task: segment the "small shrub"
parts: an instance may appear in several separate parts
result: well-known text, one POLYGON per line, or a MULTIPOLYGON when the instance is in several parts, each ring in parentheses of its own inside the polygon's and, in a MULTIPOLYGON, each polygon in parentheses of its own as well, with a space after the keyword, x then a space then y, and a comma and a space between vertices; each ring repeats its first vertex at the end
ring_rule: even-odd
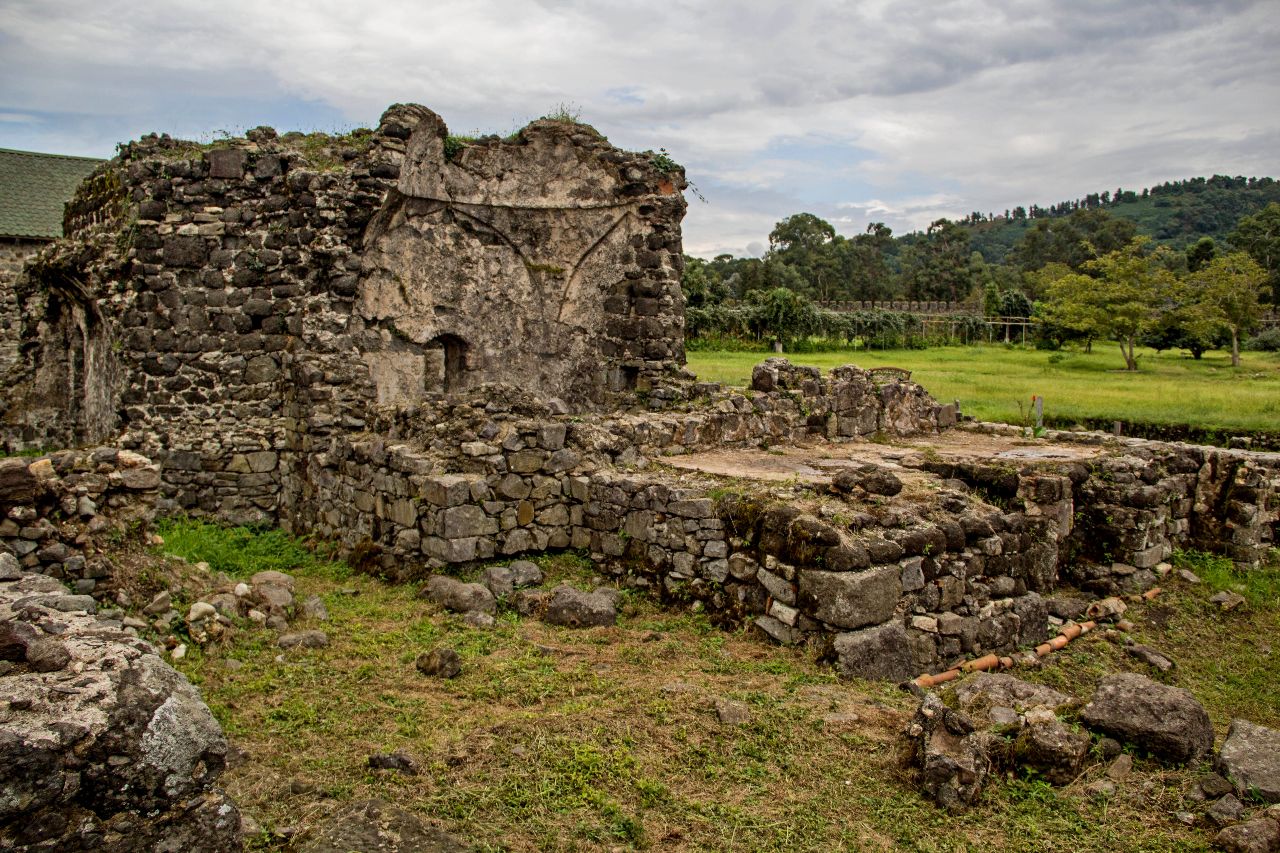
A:
POLYGON ((1280 352, 1280 326, 1273 326, 1247 339, 1241 347, 1246 350, 1264 352, 1280 352))

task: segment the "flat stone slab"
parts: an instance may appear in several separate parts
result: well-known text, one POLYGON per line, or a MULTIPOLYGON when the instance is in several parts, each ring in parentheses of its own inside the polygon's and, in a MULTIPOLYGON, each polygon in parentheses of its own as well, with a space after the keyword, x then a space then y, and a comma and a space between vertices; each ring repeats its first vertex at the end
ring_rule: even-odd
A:
POLYGON ((1242 797, 1259 796, 1267 802, 1280 802, 1280 732, 1242 719, 1235 719, 1231 723, 1217 759, 1218 771, 1231 782, 1242 797))
POLYGON ((897 439, 890 445, 856 439, 838 444, 823 444, 813 447, 773 447, 769 451, 731 448, 661 458, 661 462, 671 467, 717 475, 771 481, 798 480, 827 485, 837 472, 873 463, 888 469, 909 486, 912 482, 937 481, 937 477, 917 469, 914 463, 925 453, 947 460, 987 459, 1055 462, 1091 459, 1104 453, 1102 448, 1086 445, 1058 444, 958 430, 935 435, 897 439))

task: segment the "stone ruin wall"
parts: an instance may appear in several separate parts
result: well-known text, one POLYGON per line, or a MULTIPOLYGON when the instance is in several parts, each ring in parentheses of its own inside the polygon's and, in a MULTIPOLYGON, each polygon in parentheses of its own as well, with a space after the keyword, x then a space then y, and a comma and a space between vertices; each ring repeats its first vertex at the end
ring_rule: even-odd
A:
POLYGON ((19 238, 0 238, 0 378, 18 363, 21 334, 20 314, 16 284, 26 262, 47 245, 47 241, 38 241, 19 238))
MULTIPOLYGON (((911 383, 874 384, 867 373, 846 366, 826 377, 775 358, 756 369, 754 393, 725 392, 712 385, 689 390, 703 401, 689 411, 593 418, 555 416, 534 400, 464 400, 430 413, 388 409, 367 433, 334 437, 310 456, 301 501, 287 512, 292 529, 342 541, 360 568, 404 581, 475 562, 563 548, 582 549, 623 582, 683 603, 695 601, 726 626, 750 622, 778 642, 815 644, 849 676, 901 679, 944 668, 968 656, 1032 646, 1047 636, 1047 597, 1063 580, 1104 595, 1141 592, 1158 581, 1155 569, 1179 547, 1228 552, 1242 568, 1256 566, 1273 543, 1280 512, 1280 456, 1126 439, 1089 463, 940 461, 923 454, 912 465, 937 478, 937 492, 900 498, 830 494, 822 486, 778 492, 763 482, 735 481, 655 467, 660 458, 717 448, 810 445, 877 435, 931 434, 954 424, 954 414, 911 383)), ((1053 441, 1103 443, 1104 436, 1054 433, 1053 441)))
MULTIPOLYGON (((9 450, 43 444, 84 444, 111 435, 158 461, 158 508, 241 522, 267 522, 341 541, 363 568, 402 578, 475 561, 560 548, 583 548, 629 581, 700 602, 725 623, 751 621, 780 642, 819 642, 852 674, 899 677, 954 662, 957 656, 1027 644, 1045 629, 1043 594, 1063 578, 1106 592, 1142 588, 1175 547, 1223 548, 1242 566, 1256 565, 1275 538, 1277 467, 1274 457, 1171 445, 1119 445, 1094 467, 923 461, 941 489, 923 503, 835 498, 732 499, 733 484, 653 467, 659 457, 725 447, 763 447, 935 432, 953 425, 957 414, 909 382, 878 383, 858 368, 838 368, 828 376, 773 359, 755 369, 752 392, 728 392, 683 374, 679 171, 663 171, 657 158, 618 151, 585 126, 541 120, 508 141, 485 137, 458 148, 437 116, 421 107, 396 106, 369 135, 315 145, 263 129, 213 150, 154 136, 132 144, 85 183, 68 208, 65 239, 35 260, 23 281, 24 359, 2 411, 9 450)), ((92 590, 101 578, 12 518, 3 543, 28 565, 92 590)))
POLYGON ((124 434, 127 444, 164 464, 166 502, 184 511, 239 521, 275 521, 297 455, 318 437, 361 430, 376 402, 404 405, 502 380, 579 410, 605 406, 668 381, 683 365, 683 302, 679 291, 683 172, 652 156, 619 151, 588 126, 548 120, 535 121, 510 140, 488 137, 457 145, 437 115, 422 107, 397 105, 371 133, 318 141, 261 129, 208 150, 164 137, 133 141, 83 185, 68 207, 65 238, 30 264, 18 290, 24 321, 21 363, 6 378, 13 391, 0 405, 7 450, 88 444, 124 434))

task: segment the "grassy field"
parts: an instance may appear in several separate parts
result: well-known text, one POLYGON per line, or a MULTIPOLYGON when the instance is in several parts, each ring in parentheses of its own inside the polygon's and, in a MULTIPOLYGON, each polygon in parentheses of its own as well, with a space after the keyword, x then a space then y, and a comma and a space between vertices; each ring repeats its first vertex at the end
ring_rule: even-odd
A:
MULTIPOLYGON (((1280 354, 1244 352, 1240 369, 1231 367, 1228 353, 1209 352, 1199 361, 1174 352, 1143 351, 1137 373, 1126 373, 1117 346, 1096 345, 1092 354, 1068 350, 1052 352, 1000 346, 942 347, 919 350, 832 352, 785 354, 795 363, 827 368, 849 362, 863 367, 892 366, 913 370, 913 378, 943 403, 959 399, 964 413, 985 420, 1022 424, 1033 394, 1044 397, 1046 417, 1064 425, 1085 418, 1161 424, 1185 424, 1211 430, 1280 431, 1280 354)), ((703 380, 735 385, 748 384, 752 366, 767 356, 761 352, 689 352, 687 366, 703 380)))
MULTIPOLYGON (((163 528, 165 551, 212 562, 239 577, 265 565, 294 572, 300 596, 321 595, 332 618, 295 627, 325 629, 331 641, 325 649, 280 653, 273 633, 244 625, 232 642, 188 654, 178 665, 199 688, 243 758, 222 777, 222 786, 266 831, 250 847, 283 851, 286 836, 318 821, 348 801, 377 796, 409 809, 488 851, 701 851, 958 850, 1073 851, 1081 849, 1125 851, 1208 851, 1213 833, 1180 824, 1172 813, 1192 806, 1183 797, 1208 765, 1170 769, 1136 755, 1136 772, 1113 797, 1096 798, 1083 789, 1106 769, 1095 761, 1073 785, 1056 789, 1033 777, 998 778, 975 810, 953 817, 920 798, 899 761, 899 736, 916 703, 888 683, 841 682, 806 650, 774 647, 747 633, 717 631, 701 614, 663 609, 646 596, 629 592, 617 627, 577 630, 552 627, 505 611, 492 631, 477 630, 416 595, 413 587, 386 584, 312 557, 277 537, 261 543, 246 534, 182 521, 163 528), (445 682, 415 671, 414 657, 438 645, 452 646, 463 656, 463 675, 445 682), (398 750, 411 754, 422 766, 418 776, 368 770, 368 755, 398 750), (746 707, 750 719, 736 726, 720 722, 715 703, 728 700, 746 707)), ((1220 736, 1234 715, 1280 726, 1280 686, 1274 677, 1274 638, 1280 630, 1275 607, 1225 614, 1206 601, 1217 585, 1236 585, 1229 563, 1197 557, 1188 562, 1206 576, 1202 586, 1177 586, 1155 601, 1131 608, 1135 638, 1174 656, 1179 668, 1163 679, 1189 688, 1206 703, 1220 736)), ((1098 678, 1115 669, 1143 669, 1099 632, 1078 640, 1041 670, 1018 673, 1086 698, 1098 678)), ((569 554, 541 560, 549 582, 598 583, 590 564, 569 554)), ((1255 574, 1243 592, 1272 599, 1280 588, 1280 569, 1255 574)), ((182 562, 170 559, 156 577, 169 576, 182 562)))

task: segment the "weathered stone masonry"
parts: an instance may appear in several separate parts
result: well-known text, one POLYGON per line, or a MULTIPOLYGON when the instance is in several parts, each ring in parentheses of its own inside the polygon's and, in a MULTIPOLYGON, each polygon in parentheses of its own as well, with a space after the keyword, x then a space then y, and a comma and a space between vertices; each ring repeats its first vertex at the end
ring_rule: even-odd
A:
POLYGON ((179 508, 239 521, 274 519, 293 456, 318 437, 361 429, 370 405, 380 401, 405 405, 501 379, 577 408, 606 405, 624 395, 653 388, 683 364, 683 304, 679 290, 683 174, 666 160, 617 150, 588 126, 547 120, 535 122, 508 141, 493 137, 457 144, 434 113, 414 105, 388 109, 376 131, 320 141, 261 130, 211 150, 162 137, 134 141, 83 185, 67 211, 68 238, 30 264, 18 291, 24 318, 22 365, 8 378, 14 391, 2 404, 9 449, 91 443, 124 432, 132 445, 164 463, 167 494, 179 508))
MULTIPOLYGON (((262 521, 340 541, 362 567, 405 579, 459 564, 559 548, 581 548, 628 581, 703 606, 726 624, 749 620, 780 642, 817 643, 851 675, 904 677, 983 651, 1005 651, 1040 640, 1047 624, 1044 599, 1061 577, 1106 592, 1142 589, 1175 547, 1223 548, 1243 567, 1256 565, 1276 539, 1278 466, 1275 456, 1141 442, 1114 442, 1086 461, 899 453, 898 469, 923 479, 900 496, 882 470, 818 478, 783 488, 668 468, 662 459, 723 448, 824 447, 945 431, 957 417, 911 382, 883 381, 852 366, 821 373, 772 359, 757 367, 747 393, 696 382, 682 371, 683 304, 679 286, 683 175, 661 157, 617 151, 588 127, 538 121, 511 140, 456 141, 428 109, 397 105, 374 131, 342 139, 281 137, 264 128, 213 150, 154 136, 131 144, 84 185, 67 211, 67 239, 35 259, 25 275, 23 361, 2 411, 8 447, 87 443, 111 435, 159 462, 157 506, 237 522, 262 521)), ((75 552, 41 546, 17 518, 5 541, 29 566, 99 591, 75 552)), ((55 457, 53 464, 78 472, 79 457, 55 457)), ((1058 442, 1103 441, 1058 433, 1058 442)))

